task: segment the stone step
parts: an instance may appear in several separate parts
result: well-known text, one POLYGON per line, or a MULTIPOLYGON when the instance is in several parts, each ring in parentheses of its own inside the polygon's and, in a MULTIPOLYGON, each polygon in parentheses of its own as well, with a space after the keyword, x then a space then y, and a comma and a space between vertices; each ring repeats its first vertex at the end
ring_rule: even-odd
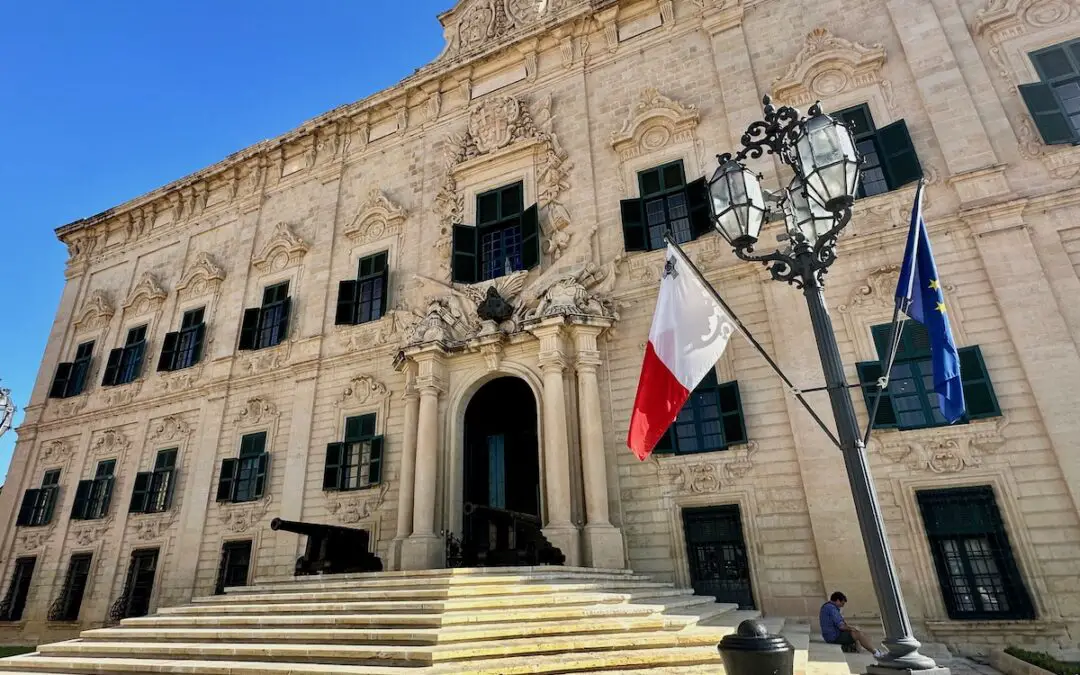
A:
POLYGON ((341 578, 349 575, 327 575, 304 577, 290 577, 288 581, 260 581, 247 586, 228 587, 224 590, 227 595, 287 591, 311 591, 341 589, 365 590, 370 589, 442 588, 510 584, 551 583, 568 583, 594 581, 632 581, 653 582, 652 578, 646 575, 636 574, 580 573, 568 574, 547 573, 493 575, 489 577, 473 575, 466 576, 403 578, 363 578, 357 579, 341 578))
POLYGON ((154 675, 158 674, 239 675, 399 675, 422 672, 426 669, 369 666, 243 661, 211 661, 160 659, 114 658, 109 659, 74 657, 55 659, 34 654, 0 660, 0 672, 33 675, 48 673, 52 675, 154 675))
POLYGON ((808 662, 806 675, 850 675, 851 671, 847 660, 839 645, 830 644, 817 640, 809 639, 807 646, 807 654, 808 662))
POLYGON ((714 646, 688 647, 656 649, 624 649, 620 651, 564 654, 557 657, 540 657, 495 659, 472 663, 464 671, 461 663, 437 666, 429 671, 434 675, 536 675, 548 674, 612 672, 625 673, 630 668, 643 668, 645 673, 655 674, 658 668, 677 667, 693 667, 692 672, 702 675, 724 675, 722 661, 714 646))
POLYGON ((254 584, 289 582, 298 582, 331 578, 337 580, 449 578, 454 577, 494 577, 535 574, 557 574, 563 577, 571 577, 578 574, 593 575, 597 574, 622 577, 636 575, 635 571, 628 569, 616 569, 547 565, 536 566, 456 568, 420 570, 404 570, 373 572, 347 573, 328 575, 261 577, 254 579, 254 584))
POLYGON ((688 626, 697 625, 710 620, 720 615, 737 610, 738 605, 733 603, 722 603, 713 601, 709 603, 702 603, 686 606, 673 607, 663 614, 669 628, 680 628, 688 626))

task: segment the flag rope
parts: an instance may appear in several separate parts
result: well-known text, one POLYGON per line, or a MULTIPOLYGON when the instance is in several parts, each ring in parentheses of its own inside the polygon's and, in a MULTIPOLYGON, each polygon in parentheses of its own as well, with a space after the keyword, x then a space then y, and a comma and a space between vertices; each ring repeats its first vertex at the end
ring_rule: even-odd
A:
POLYGON ((752 335, 726 302, 722 298, 717 291, 685 253, 669 232, 665 232, 664 238, 667 244, 671 245, 682 262, 686 264, 692 272, 717 302, 731 318, 739 331, 761 355, 772 369, 781 379, 795 397, 837 448, 841 448, 839 441, 815 410, 810 405, 803 396, 801 391, 795 386, 761 345, 752 335))

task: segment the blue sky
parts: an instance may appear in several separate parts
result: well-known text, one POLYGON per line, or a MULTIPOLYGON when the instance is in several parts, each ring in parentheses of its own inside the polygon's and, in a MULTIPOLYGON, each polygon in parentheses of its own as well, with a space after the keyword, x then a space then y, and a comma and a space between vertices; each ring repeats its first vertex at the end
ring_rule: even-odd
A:
MULTIPOLYGON (((38 0, 0 4, 0 206, 0 386, 10 387, 19 410, 28 402, 62 288, 66 249, 55 239, 53 228, 109 208, 212 163, 241 148, 282 133, 327 110, 386 88, 433 59, 442 48, 442 32, 435 15, 453 5, 453 0, 325 0, 321 3, 273 0, 72 1, 38 0)), ((16 438, 13 431, 0 438, 0 476, 6 475, 16 438)))

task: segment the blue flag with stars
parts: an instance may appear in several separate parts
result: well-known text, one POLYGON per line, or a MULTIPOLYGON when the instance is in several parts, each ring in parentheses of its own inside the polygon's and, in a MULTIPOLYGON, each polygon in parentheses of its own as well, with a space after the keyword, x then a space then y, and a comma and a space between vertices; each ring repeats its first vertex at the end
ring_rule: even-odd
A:
POLYGON ((896 292, 896 298, 901 310, 911 318, 926 327, 929 335, 934 385, 934 391, 938 394, 940 410, 945 419, 952 423, 962 418, 966 411, 958 353, 953 337, 936 265, 922 212, 923 185, 921 181, 916 192, 909 234, 896 292))

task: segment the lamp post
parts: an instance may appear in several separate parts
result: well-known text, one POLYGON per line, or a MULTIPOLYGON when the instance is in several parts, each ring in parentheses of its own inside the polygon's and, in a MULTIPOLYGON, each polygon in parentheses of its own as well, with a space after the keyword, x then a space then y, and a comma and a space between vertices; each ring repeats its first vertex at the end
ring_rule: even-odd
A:
POLYGON ((773 279, 794 285, 802 290, 806 298, 845 466, 847 471, 877 599, 883 618, 888 653, 867 669, 870 673, 920 672, 924 674, 950 672, 919 652, 920 643, 914 638, 887 540, 882 517, 835 335, 823 294, 823 278, 836 258, 836 239, 850 220, 859 178, 860 158, 849 130, 844 124, 823 113, 817 103, 810 108, 808 118, 792 107, 777 108, 764 96, 764 119, 751 123, 742 138, 742 150, 717 156, 719 167, 708 183, 715 228, 732 246, 739 259, 766 264, 773 279), (763 255, 753 253, 762 226, 771 215, 759 177, 743 164, 747 158, 756 159, 767 153, 775 155, 794 172, 793 180, 779 195, 769 195, 778 205, 785 221, 789 246, 763 255))

